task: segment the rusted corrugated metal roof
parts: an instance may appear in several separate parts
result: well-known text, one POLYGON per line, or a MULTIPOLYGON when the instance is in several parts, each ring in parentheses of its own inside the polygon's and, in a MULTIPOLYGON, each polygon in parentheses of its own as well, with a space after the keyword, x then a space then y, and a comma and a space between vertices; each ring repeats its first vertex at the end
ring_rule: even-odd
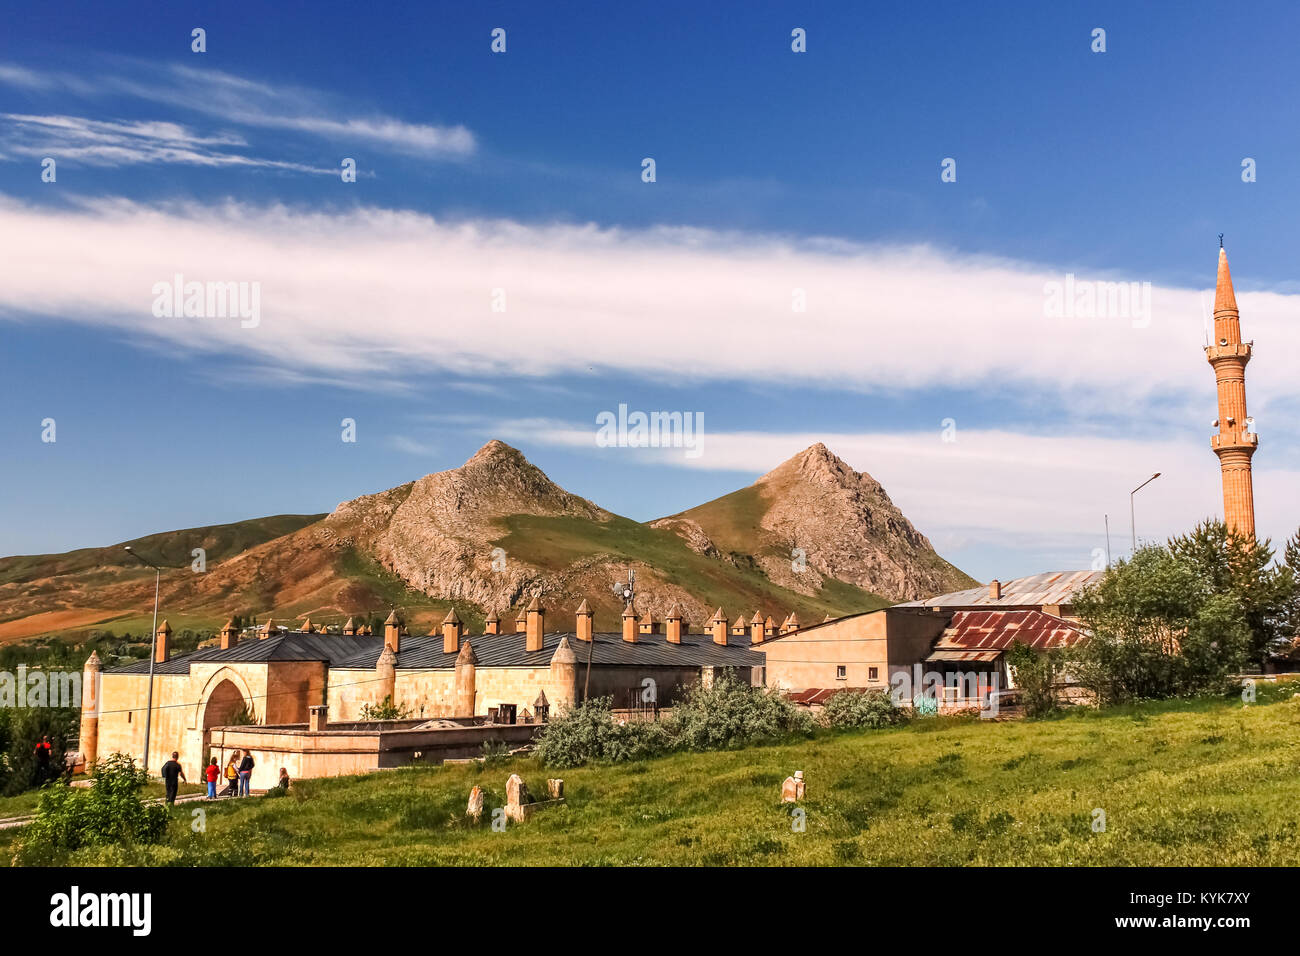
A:
POLYGON ((1077 571, 1073 572, 1049 572, 1015 579, 1001 583, 1001 596, 995 599, 990 596, 990 590, 987 585, 900 604, 901 607, 1020 607, 1070 604, 1075 593, 1081 588, 1100 581, 1105 573, 1101 571, 1077 571))
POLYGON ((1003 652, 998 650, 980 651, 973 651, 940 649, 934 651, 925 658, 926 662, 943 661, 989 662, 996 661, 1003 652))
POLYGON ((788 695, 789 699, 794 702, 807 705, 814 704, 823 704, 836 693, 845 692, 865 693, 874 688, 854 687, 835 687, 833 688, 809 688, 788 695))
POLYGON ((1074 622, 1035 610, 1018 610, 996 611, 971 610, 956 612, 937 642, 928 660, 957 659, 934 656, 943 651, 959 652, 992 651, 994 658, 1017 641, 1039 650, 1076 644, 1086 636, 1084 629, 1074 622))

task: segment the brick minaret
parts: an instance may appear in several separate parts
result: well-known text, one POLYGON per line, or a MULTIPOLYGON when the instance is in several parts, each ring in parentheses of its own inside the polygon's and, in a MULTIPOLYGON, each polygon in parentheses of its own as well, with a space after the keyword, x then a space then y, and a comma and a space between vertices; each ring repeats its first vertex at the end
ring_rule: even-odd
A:
POLYGON ((1245 368, 1251 357, 1253 343, 1242 343, 1239 316, 1225 250, 1220 246, 1214 312, 1214 342, 1206 347, 1206 355, 1215 372, 1218 395, 1218 434, 1211 437, 1211 445, 1221 463, 1225 522, 1229 528, 1255 539, 1255 530, 1251 461, 1257 446, 1257 436, 1247 430, 1247 410, 1245 392, 1245 368))

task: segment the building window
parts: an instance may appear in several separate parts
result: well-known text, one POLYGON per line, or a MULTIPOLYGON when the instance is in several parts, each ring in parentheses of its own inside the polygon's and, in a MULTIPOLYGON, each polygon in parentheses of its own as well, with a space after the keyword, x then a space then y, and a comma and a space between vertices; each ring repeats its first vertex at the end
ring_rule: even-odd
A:
POLYGON ((128 724, 132 723, 132 719, 133 713, 132 711, 127 711, 128 720, 128 724))
POLYGON ((878 680, 878 667, 869 667, 869 680, 874 681, 878 680))
POLYGON ((846 665, 837 665, 836 670, 836 680, 842 680, 847 678, 847 670, 846 665))

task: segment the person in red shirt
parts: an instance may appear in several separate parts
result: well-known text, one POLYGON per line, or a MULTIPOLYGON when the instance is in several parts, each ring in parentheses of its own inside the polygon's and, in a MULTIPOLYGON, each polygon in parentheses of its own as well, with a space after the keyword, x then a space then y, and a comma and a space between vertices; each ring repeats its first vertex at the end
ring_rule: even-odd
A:
POLYGON ((33 753, 35 759, 34 776, 34 784, 39 787, 51 778, 50 766, 51 767, 52 748, 48 734, 44 735, 42 739, 36 746, 33 753))
POLYGON ((210 765, 205 770, 205 774, 207 785, 207 799, 212 800, 216 800, 216 784, 220 774, 217 759, 214 755, 211 759, 210 765))

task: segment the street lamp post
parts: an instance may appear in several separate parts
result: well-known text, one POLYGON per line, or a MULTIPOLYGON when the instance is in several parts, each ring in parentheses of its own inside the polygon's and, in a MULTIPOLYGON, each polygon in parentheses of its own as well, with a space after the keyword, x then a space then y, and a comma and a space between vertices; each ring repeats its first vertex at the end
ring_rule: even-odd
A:
POLYGON ((1161 476, 1158 471, 1132 491, 1130 495, 1132 549, 1131 553, 1135 555, 1136 547, 1135 522, 1135 512, 1134 497, 1136 493, 1152 481, 1161 476))
POLYGON ((149 665, 149 673, 143 765, 144 772, 148 772, 149 751, 154 683, 154 670, 156 655, 156 643, 160 580, 161 568, 139 555, 128 545, 124 549, 131 555, 156 571, 155 594, 155 602, 150 646, 149 665))

